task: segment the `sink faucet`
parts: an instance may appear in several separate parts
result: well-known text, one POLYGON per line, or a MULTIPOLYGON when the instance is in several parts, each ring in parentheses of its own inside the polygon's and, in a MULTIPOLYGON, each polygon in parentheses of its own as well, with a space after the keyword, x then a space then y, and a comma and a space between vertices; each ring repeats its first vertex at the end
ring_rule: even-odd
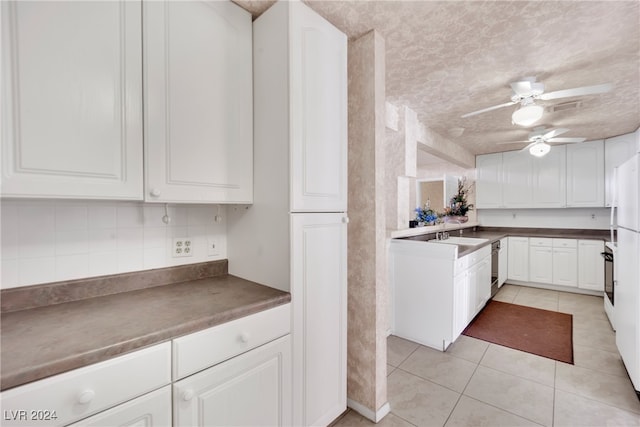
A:
POLYGON ((449 238, 449 233, 445 231, 440 231, 442 232, 436 232, 436 240, 445 240, 449 238))

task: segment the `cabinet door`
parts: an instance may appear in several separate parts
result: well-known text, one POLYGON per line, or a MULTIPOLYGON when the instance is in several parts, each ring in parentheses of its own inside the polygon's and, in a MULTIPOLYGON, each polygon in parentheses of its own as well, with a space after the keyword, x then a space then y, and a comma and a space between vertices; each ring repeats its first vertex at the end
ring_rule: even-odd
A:
POLYGON ((88 198, 101 199, 142 199, 142 115, 141 32, 140 3, 124 1, 94 2, 38 2, 2 1, 2 120, 4 128, 2 134, 2 197, 88 198))
POLYGON ((323 18, 301 2, 291 2, 292 14, 290 73, 291 121, 290 127, 291 167, 291 211, 296 212, 314 211, 331 212, 346 211, 347 207, 347 40, 345 35, 323 18))
POLYGON ((478 265, 476 264, 468 269, 466 286, 467 284, 467 290, 466 294, 467 300, 467 324, 474 318, 478 311, 477 310, 479 294, 478 287, 478 265))
POLYGON ((476 298, 476 306, 475 310, 477 314, 482 309, 491 296, 491 257, 489 256, 478 263, 478 270, 476 287, 477 291, 476 298))
POLYGON ((577 250, 574 248, 553 248, 553 284, 557 285, 572 286, 577 286, 577 250))
POLYGON ((566 204, 566 146, 554 146, 548 154, 542 157, 532 157, 533 171, 532 180, 533 190, 533 206, 537 208, 553 208, 564 207, 566 204))
POLYGON ((529 279, 531 282, 553 284, 553 251, 551 247, 537 246, 529 246, 529 279))
POLYGON ((144 1, 143 6, 144 34, 145 130, 145 200, 149 202, 180 202, 203 203, 211 202, 248 203, 252 201, 253 170, 252 97, 252 39, 251 14, 229 1, 144 1))
POLYGON ((604 250, 604 242, 596 240, 580 240, 578 243, 578 287, 598 291, 604 291, 604 260, 601 254, 604 250))
POLYGON ((167 427, 171 426, 171 406, 172 402, 171 393, 171 386, 168 385, 160 389, 122 404, 76 423, 68 427, 97 427, 108 426, 131 427, 167 427))
POLYGON ((502 169, 503 155, 501 153, 476 156, 477 181, 476 182, 476 208, 498 208, 503 207, 503 182, 502 169))
POLYGON ((504 206, 508 208, 527 208, 533 206, 532 189, 532 156, 527 152, 513 151, 515 152, 507 152, 503 153, 503 196, 504 206))
POLYGON ((288 335, 177 382, 173 384, 174 425, 179 426, 286 426, 291 425, 291 345, 290 336, 288 335))
POLYGON ((294 426, 328 425, 346 409, 347 289, 346 285, 347 259, 347 236, 346 217, 342 214, 317 214, 292 214, 292 240, 291 253, 292 259, 291 286, 293 318, 294 384, 294 426))
POLYGON ((615 185, 614 169, 632 157, 634 151, 635 133, 631 133, 604 140, 605 183, 605 206, 609 207, 612 205, 615 185))
POLYGON ((499 251, 498 277, 498 284, 500 288, 503 285, 507 279, 508 254, 508 238, 504 238, 500 240, 501 247, 499 251))
POLYGON ((526 237, 508 237, 508 279, 523 281, 529 281, 529 239, 526 237))
POLYGON ((469 290, 468 283, 468 276, 467 272, 462 272, 455 277, 453 283, 453 335, 451 341, 452 343, 459 336, 470 321, 469 315, 470 311, 469 306, 469 298, 468 294, 469 290))
POLYGON ((605 185, 604 170, 604 145, 602 140, 567 145, 567 207, 600 207, 604 206, 604 189, 605 185))

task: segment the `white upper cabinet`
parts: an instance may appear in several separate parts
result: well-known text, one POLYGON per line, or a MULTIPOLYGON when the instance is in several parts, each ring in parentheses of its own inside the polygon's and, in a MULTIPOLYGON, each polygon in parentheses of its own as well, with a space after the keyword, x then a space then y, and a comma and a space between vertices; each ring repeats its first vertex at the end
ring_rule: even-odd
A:
POLYGON ((547 155, 540 158, 532 157, 532 189, 533 205, 538 208, 557 208, 566 206, 566 146, 554 146, 547 155))
POLYGON ((502 195, 503 184, 502 169, 502 153, 495 153, 497 154, 480 155, 476 157, 477 180, 476 185, 476 208, 499 208, 504 206, 502 195))
POLYGON ((520 208, 526 208, 533 207, 533 197, 532 176, 533 160, 531 155, 528 152, 514 151, 503 153, 503 199, 505 207, 520 208))
POLYGON ((233 203, 251 203, 253 192, 252 71, 252 23, 250 14, 232 2, 200 1, 150 1, 143 3, 144 28, 145 140, 145 200, 150 202, 233 203))
POLYGON ((608 207, 612 206, 614 193, 615 175, 614 177, 615 168, 631 158, 635 150, 635 144, 636 132, 607 139, 604 141, 605 183, 605 205, 608 207))
POLYGON ((600 140, 567 145, 567 207, 603 207, 605 187, 604 178, 604 142, 600 140))
MULTIPOLYGON (((276 3, 254 22, 254 85, 256 92, 254 98, 256 140, 256 158, 271 158, 267 175, 291 174, 287 177, 289 192, 289 211, 294 212, 338 212, 347 210, 347 40, 345 35, 323 18, 301 2, 280 1, 276 3)), ((279 187, 271 191, 283 193, 279 187)), ((256 167, 256 174, 261 174, 260 167, 256 167)), ((268 180, 277 181, 277 176, 268 180)))
POLYGON ((294 1, 292 6, 296 9, 290 34, 290 115, 292 172, 291 189, 291 211, 345 211, 347 207, 347 51, 346 35, 308 7, 296 7, 294 1))
POLYGON ((121 199, 142 199, 142 122, 141 13, 140 3, 124 1, 94 2, 24 2, 2 1, 2 197, 21 197, 121 199))

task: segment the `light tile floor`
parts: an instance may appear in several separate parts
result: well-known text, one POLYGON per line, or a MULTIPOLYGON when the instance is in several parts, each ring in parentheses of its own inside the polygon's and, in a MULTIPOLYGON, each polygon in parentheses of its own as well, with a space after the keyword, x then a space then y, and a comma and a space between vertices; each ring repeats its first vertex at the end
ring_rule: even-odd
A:
MULTIPOLYGON (((640 426, 640 405, 616 348, 615 335, 604 312, 602 298, 584 295, 511 285, 504 285, 496 296, 496 300, 573 314, 574 366, 461 335, 445 353, 440 352, 394 336, 388 337, 388 396, 392 411, 378 425, 384 427, 440 426, 577 426, 640 426)), ((334 427, 375 425, 354 411, 349 411, 334 423, 334 427)))

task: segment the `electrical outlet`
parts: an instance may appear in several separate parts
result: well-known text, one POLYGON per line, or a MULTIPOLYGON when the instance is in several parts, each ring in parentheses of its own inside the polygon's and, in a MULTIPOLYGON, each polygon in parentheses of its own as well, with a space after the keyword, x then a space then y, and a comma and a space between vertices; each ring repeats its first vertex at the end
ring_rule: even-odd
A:
POLYGON ((173 244, 172 257, 189 257, 193 255, 193 249, 192 242, 190 238, 173 238, 173 244))
POLYGON ((213 237, 209 237, 208 239, 207 254, 209 256, 215 256, 220 254, 219 245, 218 240, 217 239, 213 237))

